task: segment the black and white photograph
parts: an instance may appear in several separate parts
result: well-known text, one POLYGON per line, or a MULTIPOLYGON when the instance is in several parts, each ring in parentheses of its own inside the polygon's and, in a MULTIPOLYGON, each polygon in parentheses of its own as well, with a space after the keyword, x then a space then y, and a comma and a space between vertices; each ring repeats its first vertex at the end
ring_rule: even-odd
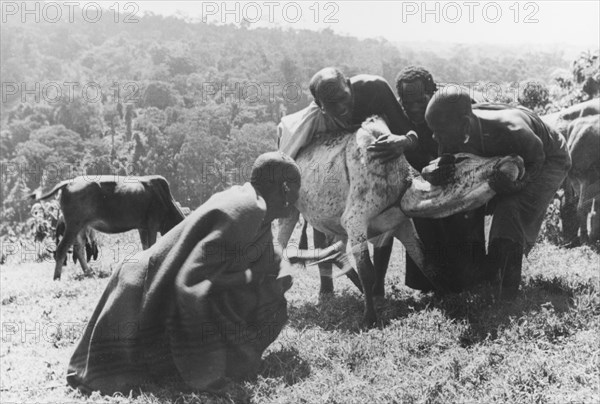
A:
POLYGON ((486 1, 31 1, 1 0, 0 5, 0 403, 15 404, 214 404, 247 403, 366 404, 591 404, 600 403, 600 0, 486 1))

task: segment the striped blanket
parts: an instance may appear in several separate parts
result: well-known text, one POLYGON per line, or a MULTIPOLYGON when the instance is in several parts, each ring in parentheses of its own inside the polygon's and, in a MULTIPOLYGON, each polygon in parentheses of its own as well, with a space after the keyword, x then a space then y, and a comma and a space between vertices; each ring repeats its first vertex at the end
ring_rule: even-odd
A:
POLYGON ((280 259, 273 247, 270 223, 262 224, 266 207, 264 201, 248 183, 217 194, 165 235, 152 247, 121 263, 110 279, 70 360, 67 378, 68 384, 86 393, 98 390, 103 394, 136 392, 149 384, 160 384, 171 381, 182 382, 193 390, 217 391, 232 379, 244 379, 256 375, 263 352, 278 335, 287 319, 285 291, 289 284, 278 278, 280 259))

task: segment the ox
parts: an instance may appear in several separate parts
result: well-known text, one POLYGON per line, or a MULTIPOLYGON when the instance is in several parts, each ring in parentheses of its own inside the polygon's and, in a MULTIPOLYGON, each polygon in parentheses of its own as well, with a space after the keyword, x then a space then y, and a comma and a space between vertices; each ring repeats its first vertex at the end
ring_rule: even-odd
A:
POLYGON ((600 114, 600 98, 596 98, 585 102, 574 105, 557 112, 545 115, 540 117, 544 122, 559 131, 566 139, 568 135, 567 132, 568 126, 572 121, 578 118, 587 116, 600 114))
MULTIPOLYGON (((404 156, 384 164, 367 152, 367 148, 378 136, 390 132, 385 123, 380 117, 369 118, 355 133, 316 135, 310 145, 301 150, 296 160, 302 172, 302 184, 295 214, 279 221, 278 241, 282 249, 286 247, 300 214, 315 228, 326 234, 328 238, 342 240, 337 245, 345 246, 348 240, 351 246, 365 299, 364 320, 368 326, 375 324, 378 318, 373 304, 376 293, 383 295, 385 269, 374 269, 369 254, 367 240, 381 234, 391 234, 400 240, 413 260, 437 289, 444 290, 446 283, 424 257, 423 248, 409 216, 432 217, 441 217, 473 209, 486 203, 494 194, 488 182, 495 170, 500 169, 514 180, 523 174, 523 163, 519 157, 481 158, 469 155, 458 155, 452 162, 455 166, 454 175, 448 185, 436 187, 425 181, 410 166, 404 156)), ((438 158, 424 173, 428 175, 434 172, 443 161, 438 158)), ((323 251, 335 252, 335 246, 323 251)), ((324 254, 313 258, 321 258, 324 254)))
MULTIPOLYGON (((581 241, 578 236, 578 231, 584 228, 579 225, 583 222, 578 218, 583 211, 577 208, 579 205, 579 200, 573 182, 573 175, 568 175, 562 186, 564 202, 561 205, 561 219, 563 227, 563 237, 566 239, 569 246, 574 246, 579 245, 581 241)), ((600 114, 600 99, 596 98, 591 100, 568 107, 558 112, 542 116, 540 117, 544 122, 558 131, 569 141, 572 130, 569 130, 570 123, 579 118, 600 114)), ((572 156, 573 164, 576 164, 572 156)))
POLYGON ((570 123, 567 130, 569 151, 572 159, 572 167, 569 173, 569 178, 578 192, 577 215, 581 242, 595 241, 600 238, 598 231, 600 218, 595 214, 596 202, 600 195, 600 114, 576 119, 570 123))
POLYGON ((118 233, 138 229, 143 249, 146 249, 155 243, 158 231, 163 235, 183 220, 185 216, 177 206, 170 192, 168 183, 163 176, 124 177, 104 175, 95 177, 78 177, 60 182, 50 191, 43 195, 35 194, 31 196, 38 200, 44 200, 61 190, 60 205, 65 219, 65 229, 64 236, 57 247, 54 279, 60 279, 62 264, 69 248, 83 229, 87 226, 105 233, 118 233))

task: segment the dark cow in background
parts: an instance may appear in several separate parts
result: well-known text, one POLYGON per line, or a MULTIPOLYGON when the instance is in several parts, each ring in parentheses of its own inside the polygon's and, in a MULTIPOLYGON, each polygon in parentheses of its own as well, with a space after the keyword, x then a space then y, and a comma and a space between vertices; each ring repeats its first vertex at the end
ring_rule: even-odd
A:
POLYGON ((164 177, 158 175, 138 177, 129 177, 105 175, 93 177, 82 176, 60 182, 50 191, 43 195, 31 195, 37 200, 44 200, 61 190, 60 203, 65 223, 64 236, 57 247, 54 279, 60 279, 63 262, 68 250, 83 229, 88 226, 99 231, 107 233, 120 233, 135 229, 139 231, 142 247, 146 249, 155 243, 158 231, 163 235, 183 220, 184 216, 171 195, 168 183, 164 177))
POLYGON ((579 104, 573 105, 558 112, 541 116, 541 119, 547 124, 555 128, 566 138, 569 136, 567 132, 569 124, 574 120, 581 117, 600 114, 600 98, 596 98, 579 104))
POLYGON ((600 199, 600 114, 576 119, 569 124, 567 132, 569 149, 572 159, 572 167, 569 173, 569 178, 578 197, 577 213, 579 232, 579 241, 583 243, 600 239, 598 228, 600 227, 600 218, 596 213, 597 199, 600 199))
MULTIPOLYGON (((592 204, 593 198, 586 203, 580 205, 581 185, 573 182, 576 176, 570 173, 562 186, 563 195, 560 214, 563 228, 563 237, 566 241, 568 246, 578 246, 582 241, 587 242, 589 232, 585 216, 592 204), (582 235, 581 239, 578 233, 582 235)), ((570 139, 576 128, 570 125, 580 118, 600 115, 600 97, 591 100, 568 107, 558 112, 542 116, 542 120, 559 131, 569 143, 569 148, 571 155, 575 149, 583 150, 587 147, 594 148, 593 144, 586 145, 594 136, 585 136, 585 140, 581 139, 576 142, 570 139)), ((581 162, 576 161, 582 158, 577 156, 572 156, 573 166, 572 170, 581 171, 585 165, 589 164, 588 158, 581 162)), ((595 181, 588 181, 586 188, 589 196, 593 190, 595 181)), ((600 182, 600 174, 596 173, 595 178, 600 182)), ((593 176, 593 172, 588 173, 593 176)))

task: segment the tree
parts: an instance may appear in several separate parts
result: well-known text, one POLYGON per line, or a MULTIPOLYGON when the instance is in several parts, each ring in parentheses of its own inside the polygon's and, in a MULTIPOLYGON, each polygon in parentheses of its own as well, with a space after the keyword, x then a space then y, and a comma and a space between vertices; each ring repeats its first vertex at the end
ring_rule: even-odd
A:
POLYGON ((160 81, 155 81, 148 84, 142 96, 142 107, 154 107, 163 110, 169 106, 177 105, 177 96, 174 90, 170 84, 160 81))
POLYGON ((125 110, 126 133, 126 138, 128 141, 131 140, 132 136, 132 125, 133 117, 134 119, 137 115, 134 109, 132 104, 127 104, 125 110))
POLYGON ((599 57, 600 51, 596 50, 593 54, 589 51, 583 53, 573 62, 572 71, 574 79, 576 83, 582 85, 582 91, 590 98, 596 97, 600 90, 600 62, 599 57))
POLYGON ((536 81, 530 81, 522 83, 522 90, 518 97, 518 101, 524 106, 533 110, 542 110, 550 102, 549 97, 549 92, 547 87, 543 83, 536 81))
POLYGON ((179 153, 176 158, 180 163, 177 168, 177 174, 173 182, 179 184, 180 191, 173 191, 179 201, 188 206, 195 207, 205 202, 211 195, 228 187, 226 167, 231 164, 224 156, 227 149, 226 141, 218 137, 209 135, 205 129, 198 132, 187 135, 179 153), (185 189, 185 196, 181 193, 185 189))
POLYGON ((80 135, 72 131, 67 129, 62 125, 55 125, 53 126, 43 127, 31 133, 30 140, 17 145, 15 155, 14 162, 27 171, 27 185, 33 188, 39 185, 41 174, 44 170, 51 170, 55 175, 57 181, 71 177, 73 173, 78 171, 84 155, 84 145, 80 135))
MULTIPOLYGON (((91 94, 89 100, 79 96, 74 96, 72 100, 65 97, 59 102, 55 112, 55 121, 60 124, 69 129, 80 134, 82 138, 86 139, 94 135, 98 135, 102 133, 102 118, 100 112, 100 100, 95 98, 97 96, 91 94)), ((90 94, 94 91, 95 90, 90 90, 90 94)))
POLYGON ((32 190, 27 185, 24 176, 19 175, 16 179, 13 186, 3 202, 2 221, 15 222, 23 223, 28 215, 30 202, 28 197, 32 190))

